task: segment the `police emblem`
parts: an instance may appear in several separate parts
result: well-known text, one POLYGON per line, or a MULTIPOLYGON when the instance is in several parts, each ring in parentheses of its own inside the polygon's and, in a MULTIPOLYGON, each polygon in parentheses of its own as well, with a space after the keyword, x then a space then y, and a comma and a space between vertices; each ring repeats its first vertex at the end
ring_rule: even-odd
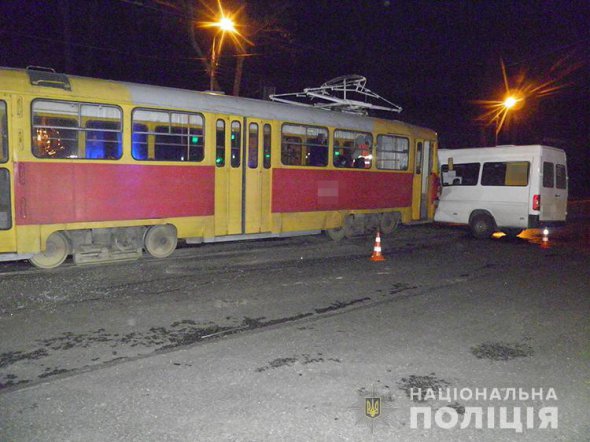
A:
POLYGON ((372 397, 370 398, 365 398, 365 415, 369 418, 373 419, 378 417, 380 414, 381 405, 380 401, 381 401, 380 397, 372 397))

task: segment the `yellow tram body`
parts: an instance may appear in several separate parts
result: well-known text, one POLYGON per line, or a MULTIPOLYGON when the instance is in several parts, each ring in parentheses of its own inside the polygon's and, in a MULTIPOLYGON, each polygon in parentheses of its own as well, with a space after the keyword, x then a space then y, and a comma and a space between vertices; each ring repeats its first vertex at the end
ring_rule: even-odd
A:
POLYGON ((51 260, 52 249, 66 248, 78 263, 127 258, 140 255, 144 247, 154 256, 167 256, 176 245, 176 237, 193 243, 313 233, 325 230, 336 237, 380 226, 386 229, 395 222, 427 221, 433 219, 437 139, 435 131, 401 122, 236 97, 35 71, 1 68, 0 79, 0 260, 30 259, 41 267, 52 267, 64 260, 51 260), (156 226, 167 227, 153 233, 156 226))

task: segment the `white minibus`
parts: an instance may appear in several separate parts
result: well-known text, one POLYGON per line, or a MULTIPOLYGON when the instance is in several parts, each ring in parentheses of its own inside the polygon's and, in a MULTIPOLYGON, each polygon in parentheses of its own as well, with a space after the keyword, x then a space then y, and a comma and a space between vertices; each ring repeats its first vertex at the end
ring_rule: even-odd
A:
POLYGON ((441 183, 441 192, 434 220, 443 223, 452 223, 468 225, 476 238, 489 238, 494 232, 501 231, 513 237, 528 228, 538 228, 563 224, 566 218, 568 191, 568 178, 565 152, 561 149, 541 145, 511 146, 453 149, 442 149, 438 151, 441 183))

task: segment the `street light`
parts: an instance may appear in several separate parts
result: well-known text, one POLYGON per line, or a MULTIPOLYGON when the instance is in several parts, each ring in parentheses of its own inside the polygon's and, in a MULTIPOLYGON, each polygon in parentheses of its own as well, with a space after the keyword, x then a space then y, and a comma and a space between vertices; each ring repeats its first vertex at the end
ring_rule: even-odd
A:
MULTIPOLYGON (((219 59, 226 35, 230 37, 231 41, 239 53, 245 53, 244 44, 255 45, 242 34, 238 28, 243 27, 242 19, 240 19, 240 14, 246 5, 243 5, 235 11, 224 11, 221 0, 217 0, 217 11, 214 11, 212 7, 207 6, 204 0, 200 0, 202 4, 206 6, 207 12, 207 17, 211 21, 200 22, 198 27, 205 28, 216 28, 211 47, 211 57, 210 64, 206 63, 209 74, 209 87, 212 91, 219 87, 216 78, 219 65, 219 59)), ((236 69, 236 78, 238 77, 238 73, 241 69, 236 69)), ((237 66, 241 67, 240 62, 237 66)), ((237 60, 243 60, 241 57, 237 60)))
POLYGON ((498 143, 498 136, 510 111, 513 111, 521 108, 524 103, 524 98, 520 97, 519 95, 509 94, 503 101, 499 103, 498 107, 499 109, 495 116, 496 127, 495 134, 495 145, 499 144, 498 143))
POLYGON ((239 52, 244 52, 244 43, 254 45, 237 29, 244 25, 238 23, 240 16, 244 6, 234 11, 225 11, 222 4, 222 0, 217 0, 217 11, 214 11, 212 7, 207 6, 204 0, 200 2, 207 7, 207 16, 212 20, 198 23, 200 28, 215 28, 215 33, 212 41, 210 65, 207 67, 210 75, 210 89, 214 90, 217 86, 216 76, 220 57, 225 37, 229 36, 233 44, 239 52))
POLYGON ((504 100, 503 104, 506 109, 510 109, 514 107, 516 105, 517 101, 517 99, 511 96, 509 96, 504 100))
POLYGON ((233 21, 233 20, 227 17, 222 17, 218 22, 217 26, 219 27, 221 31, 226 32, 230 32, 234 33, 238 31, 237 30, 233 21))
POLYGON ((216 73, 218 65, 218 60, 222 49, 224 37, 225 37, 226 33, 233 34, 237 34, 238 32, 232 19, 228 17, 222 16, 218 21, 210 23, 210 26, 218 28, 217 32, 214 36, 212 43, 211 54, 210 79, 210 90, 214 90, 214 86, 216 82, 216 73))

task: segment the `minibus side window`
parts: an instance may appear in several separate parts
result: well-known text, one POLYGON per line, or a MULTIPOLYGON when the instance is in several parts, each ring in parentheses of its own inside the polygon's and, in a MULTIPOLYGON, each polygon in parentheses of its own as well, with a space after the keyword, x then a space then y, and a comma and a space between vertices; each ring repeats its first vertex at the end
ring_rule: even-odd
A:
POLYGON ((442 178, 442 186, 473 186, 477 185, 479 176, 480 163, 466 163, 464 164, 454 164, 453 169, 449 170, 448 164, 444 164, 441 166, 442 178))
POLYGON ((519 186, 523 187, 528 185, 530 163, 522 161, 524 162, 490 162, 484 163, 481 181, 482 186, 519 186))

